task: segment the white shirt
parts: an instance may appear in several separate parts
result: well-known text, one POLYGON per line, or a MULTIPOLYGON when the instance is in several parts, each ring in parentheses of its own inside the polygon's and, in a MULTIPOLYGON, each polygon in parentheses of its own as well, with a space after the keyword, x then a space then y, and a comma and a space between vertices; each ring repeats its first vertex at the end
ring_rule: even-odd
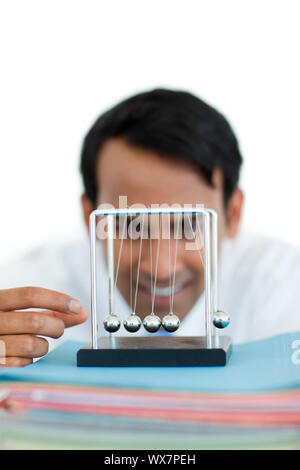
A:
MULTIPOLYGON (((233 343, 249 342, 282 333, 300 330, 300 249, 283 242, 248 233, 242 233, 232 240, 227 239, 222 242, 219 271, 219 308, 229 313, 231 318, 231 324, 221 333, 231 336, 233 343)), ((87 239, 82 241, 73 241, 67 244, 46 246, 37 249, 20 259, 0 268, 0 289, 32 285, 60 291, 79 299, 89 311, 90 303, 89 243, 87 239)), ((176 334, 184 336, 204 335, 204 297, 202 294, 192 309, 183 321, 176 334)), ((99 279, 100 281, 98 298, 99 326, 108 311, 107 276, 103 256, 99 256, 99 279)), ((91 340, 90 320, 84 324, 67 329, 62 337, 55 345, 66 339, 82 340, 89 344, 91 340)), ((119 292, 115 294, 115 311, 123 320, 130 312, 129 307, 119 292)), ((122 327, 117 334, 128 334, 122 327)), ((137 334, 145 334, 143 329, 137 334)))

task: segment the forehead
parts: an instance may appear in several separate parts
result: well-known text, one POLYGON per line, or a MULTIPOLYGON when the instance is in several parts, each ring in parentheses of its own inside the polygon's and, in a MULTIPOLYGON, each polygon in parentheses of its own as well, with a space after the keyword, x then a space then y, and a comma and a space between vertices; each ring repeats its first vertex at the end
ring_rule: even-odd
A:
POLYGON ((152 204, 197 204, 201 203, 212 206, 216 190, 212 188, 201 174, 194 166, 176 159, 164 159, 155 152, 131 146, 119 137, 107 141, 102 148, 99 157, 96 171, 99 190, 98 203, 109 203, 118 208, 119 196, 127 196, 128 205, 141 204, 148 206, 152 204))

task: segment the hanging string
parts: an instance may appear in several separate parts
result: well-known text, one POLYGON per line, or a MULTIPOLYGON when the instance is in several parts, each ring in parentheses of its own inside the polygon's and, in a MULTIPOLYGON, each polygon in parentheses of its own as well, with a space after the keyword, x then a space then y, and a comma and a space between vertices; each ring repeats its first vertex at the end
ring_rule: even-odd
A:
MULTIPOLYGON (((170 312, 173 312, 174 298, 175 285, 176 267, 177 256, 178 248, 178 242, 179 230, 179 226, 180 220, 177 220, 177 231, 175 245, 174 265, 173 268, 173 279, 171 295, 172 295, 171 300, 171 305, 170 312)), ((175 221, 175 216, 174 219, 175 221)))
POLYGON ((133 313, 136 314, 137 295, 138 291, 139 280, 140 266, 141 259, 142 245, 144 233, 144 221, 145 215, 143 215, 143 219, 141 227, 140 237, 139 254, 138 260, 137 275, 136 283, 135 296, 134 306, 133 313))
MULTIPOLYGON (((202 232, 200 227, 199 222, 197 215, 196 216, 196 231, 194 234, 192 224, 190 220, 190 218, 188 215, 188 220, 192 231, 196 240, 197 232, 198 231, 200 239, 201 239, 201 234, 202 232)), ((203 266, 204 264, 204 262, 201 250, 202 249, 198 247, 198 240, 197 242, 197 252, 199 253, 200 259, 202 263, 203 266)))
POLYGON ((133 220, 131 215, 130 228, 130 308, 132 313, 132 310, 132 274, 132 232, 133 234, 132 227, 132 222, 133 220))
MULTIPOLYGON (((199 223, 199 221, 197 215, 196 216, 196 230, 198 230, 199 235, 200 239, 200 243, 202 240, 202 244, 201 244, 203 247, 203 238, 201 237, 202 233, 199 223)), ((202 254, 202 249, 198 247, 198 251, 202 264, 203 266, 204 264, 204 260, 202 254)))
MULTIPOLYGON (((153 297, 153 270, 152 253, 152 232, 150 229, 150 241, 149 245, 150 251, 150 267, 151 271, 150 275, 151 289, 151 300, 152 308, 151 313, 153 313, 153 304, 154 306, 153 297)), ((152 227, 152 223, 151 221, 150 227, 152 227)))
MULTIPOLYGON (((151 231, 152 223, 150 220, 150 241, 149 245, 150 251, 150 267, 151 271, 150 275, 151 291, 151 296, 152 306, 153 304, 153 283, 152 260, 152 235, 151 231)), ((151 216, 150 214, 150 218, 151 220, 151 216)))
POLYGON ((171 313, 172 297, 172 283, 171 278, 172 280, 171 273, 171 242, 170 225, 170 216, 169 219, 169 235, 168 233, 169 239, 169 305, 170 311, 171 313))
MULTIPOLYGON (((118 278, 120 263, 122 250, 123 246, 125 231, 126 225, 125 220, 122 229, 122 235, 120 247, 119 252, 117 267, 116 271, 115 282, 115 289, 116 287, 118 278)), ((120 221, 120 217, 119 215, 119 219, 120 221)))
MULTIPOLYGON (((161 222, 161 218, 159 218, 159 235, 157 249, 156 259, 155 276, 153 286, 153 291, 151 288, 152 294, 152 309, 151 313, 154 313, 154 309, 155 295, 157 278, 158 266, 159 253, 160 245, 161 222)), ((151 286, 152 284, 152 248, 150 249, 151 265, 151 286)), ((150 248, 152 244, 152 239, 150 236, 150 248)))
MULTIPOLYGON (((199 221, 197 215, 196 216, 196 228, 195 239, 197 235, 197 233, 199 234, 200 242, 202 241, 203 242, 203 238, 201 237, 202 233, 199 223, 199 221)), ((202 250, 201 246, 203 246, 203 243, 201 245, 199 249, 198 242, 197 240, 197 250, 199 254, 202 265, 204 266, 204 262, 202 254, 202 250)))
POLYGON ((170 225, 171 223, 170 218, 170 214, 169 216, 169 231, 168 235, 169 239, 169 303, 170 313, 172 310, 172 283, 171 266, 171 234, 170 225))

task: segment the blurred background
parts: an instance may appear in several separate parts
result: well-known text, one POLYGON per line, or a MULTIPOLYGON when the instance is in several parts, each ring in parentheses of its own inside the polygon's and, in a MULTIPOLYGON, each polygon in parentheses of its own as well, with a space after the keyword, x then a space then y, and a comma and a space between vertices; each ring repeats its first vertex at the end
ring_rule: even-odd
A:
POLYGON ((166 87, 189 90, 215 106, 228 118, 238 136, 245 161, 240 184, 247 196, 243 224, 249 229, 300 244, 300 225, 298 219, 300 152, 299 135, 300 81, 299 50, 300 36, 299 21, 300 1, 254 0, 250 1, 230 0, 190 0, 186 2, 175 0, 143 2, 136 0, 53 0, 49 1, 31 0, 2 0, 0 4, 0 44, 1 52, 0 99, 0 171, 1 229, 0 262, 4 262, 42 243, 85 236, 80 207, 81 182, 78 167, 82 138, 95 118, 108 107, 131 94, 156 87, 166 87))

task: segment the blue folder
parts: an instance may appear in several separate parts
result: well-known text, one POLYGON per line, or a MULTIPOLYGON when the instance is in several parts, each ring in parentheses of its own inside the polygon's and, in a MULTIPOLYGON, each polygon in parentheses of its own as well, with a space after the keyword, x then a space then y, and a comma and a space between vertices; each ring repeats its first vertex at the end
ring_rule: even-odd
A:
POLYGON ((197 392, 246 392, 258 392, 287 389, 300 387, 300 331, 244 344, 234 345, 231 357, 227 366, 223 367, 191 368, 135 368, 131 367, 121 368, 77 368, 76 363, 76 352, 84 345, 79 342, 67 341, 39 361, 24 368, 0 368, 0 381, 19 381, 57 383, 125 388, 133 388, 153 390, 186 391, 197 392))

